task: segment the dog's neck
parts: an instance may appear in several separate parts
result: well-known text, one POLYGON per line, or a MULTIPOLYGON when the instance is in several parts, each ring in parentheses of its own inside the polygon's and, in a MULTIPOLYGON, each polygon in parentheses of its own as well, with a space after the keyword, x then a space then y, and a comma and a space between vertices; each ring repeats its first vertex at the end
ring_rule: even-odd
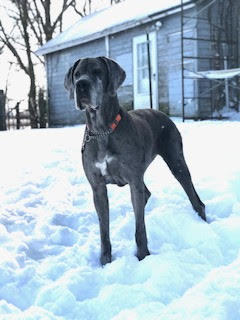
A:
POLYGON ((86 123, 89 130, 93 132, 102 132, 108 130, 110 125, 114 120, 119 112, 120 108, 117 95, 113 96, 105 96, 103 100, 101 105, 95 110, 93 110, 89 108, 86 109, 86 123))

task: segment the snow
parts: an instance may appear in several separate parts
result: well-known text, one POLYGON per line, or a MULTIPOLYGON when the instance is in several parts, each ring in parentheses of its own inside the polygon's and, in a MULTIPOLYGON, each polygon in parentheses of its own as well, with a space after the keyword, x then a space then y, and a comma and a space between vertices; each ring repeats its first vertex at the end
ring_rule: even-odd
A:
POLYGON ((0 319, 7 320, 92 320, 177 320, 181 319, 202 320, 240 320, 240 156, 239 149, 240 123, 236 121, 181 122, 174 119, 183 137, 185 154, 197 190, 205 204, 209 224, 204 223, 193 210, 185 194, 162 160, 157 157, 145 175, 145 181, 152 194, 146 208, 146 225, 151 255, 139 262, 135 256, 134 219, 128 187, 120 188, 113 186, 108 187, 111 211, 111 235, 114 261, 103 268, 99 265, 99 230, 90 187, 84 175, 81 162, 81 143, 84 127, 80 126, 57 129, 12 131, 0 133, 1 156, 0 181, 0 319))
MULTIPOLYGON (((158 13, 175 8, 181 4, 180 0, 157 1, 155 0, 124 0, 122 3, 103 9, 81 19, 66 30, 58 35, 53 39, 49 41, 36 51, 41 55, 50 52, 56 51, 64 48, 84 42, 86 39, 91 40, 90 37, 100 38, 106 34, 111 34, 114 27, 124 25, 123 30, 126 30, 129 26, 133 27, 138 23, 152 15, 158 13)), ((191 0, 184 0, 182 2, 187 4, 191 0)))

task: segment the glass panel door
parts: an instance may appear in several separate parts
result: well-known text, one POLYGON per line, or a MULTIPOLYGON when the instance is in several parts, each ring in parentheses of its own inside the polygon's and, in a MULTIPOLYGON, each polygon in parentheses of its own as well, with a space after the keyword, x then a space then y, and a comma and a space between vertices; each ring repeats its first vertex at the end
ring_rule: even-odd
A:
MULTIPOLYGON (((143 108, 150 108, 150 86, 148 57, 147 38, 146 34, 133 38, 133 55, 134 89, 134 109, 143 108)), ((157 109, 157 75, 156 42, 156 35, 154 32, 149 34, 150 46, 150 53, 151 73, 152 95, 153 107, 157 109)))

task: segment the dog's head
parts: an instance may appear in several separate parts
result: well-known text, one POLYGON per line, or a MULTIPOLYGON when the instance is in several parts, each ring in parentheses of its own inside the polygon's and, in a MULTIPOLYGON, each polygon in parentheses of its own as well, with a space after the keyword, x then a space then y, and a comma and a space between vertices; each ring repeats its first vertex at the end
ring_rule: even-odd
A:
POLYGON ((126 75, 124 70, 113 60, 105 57, 99 57, 95 58, 86 58, 77 60, 67 73, 65 77, 64 86, 69 91, 70 95, 70 99, 75 99, 75 104, 77 108, 82 110, 86 108, 90 108, 94 110, 98 109, 103 103, 103 99, 106 95, 111 96, 115 96, 118 89, 125 79, 126 75))

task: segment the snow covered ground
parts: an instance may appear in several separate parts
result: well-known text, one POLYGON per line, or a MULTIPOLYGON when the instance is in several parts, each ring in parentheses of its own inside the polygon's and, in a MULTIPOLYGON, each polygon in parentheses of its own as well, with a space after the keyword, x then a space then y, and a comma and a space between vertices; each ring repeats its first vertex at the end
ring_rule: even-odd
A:
POLYGON ((151 255, 140 262, 135 258, 134 219, 128 187, 121 188, 108 186, 111 210, 111 235, 114 261, 103 268, 99 265, 99 238, 98 223, 92 201, 91 191, 83 172, 80 151, 84 126, 63 129, 27 130, 0 133, 0 300, 0 319, 23 320, 159 320, 240 320, 240 153, 239 149, 240 121, 207 122, 176 122, 183 136, 185 155, 197 190, 206 205, 209 224, 204 223, 193 210, 185 194, 164 163, 159 157, 146 172, 145 181, 152 194, 146 209, 146 224, 151 255))

